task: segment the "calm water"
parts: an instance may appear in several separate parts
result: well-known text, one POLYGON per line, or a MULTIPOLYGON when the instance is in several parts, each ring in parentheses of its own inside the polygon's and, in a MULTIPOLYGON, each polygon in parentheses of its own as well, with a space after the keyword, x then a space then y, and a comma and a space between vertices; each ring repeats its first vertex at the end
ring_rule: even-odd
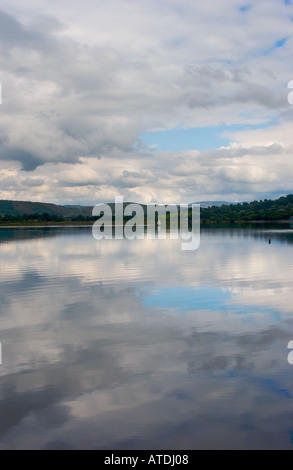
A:
POLYGON ((181 251, 179 240, 94 240, 90 228, 0 229, 0 341, 2 345, 2 364, 0 368, 0 449, 214 449, 293 448, 293 366, 288 363, 288 342, 293 339, 293 230, 202 230, 200 249, 193 251, 181 251))

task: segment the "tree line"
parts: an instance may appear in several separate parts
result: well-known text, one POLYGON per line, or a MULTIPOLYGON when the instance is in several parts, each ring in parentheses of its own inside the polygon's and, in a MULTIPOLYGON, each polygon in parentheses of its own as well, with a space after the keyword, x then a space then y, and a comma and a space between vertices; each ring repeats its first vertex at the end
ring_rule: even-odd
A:
POLYGON ((64 216, 57 214, 53 214, 45 213, 39 214, 35 213, 33 214, 11 215, 7 214, 0 216, 0 223, 8 223, 8 222, 12 223, 47 222, 91 222, 97 219, 96 217, 79 215, 65 218, 64 216))
MULTIPOLYGON (((275 200, 270 200, 266 199, 258 201, 238 203, 239 204, 230 204, 219 206, 211 206, 207 208, 201 208, 201 223, 231 223, 240 222, 267 221, 288 220, 293 217, 293 193, 275 200)), ((22 223, 45 223, 54 222, 58 223, 75 222, 93 222, 98 218, 88 215, 65 216, 58 214, 52 214, 46 212, 42 213, 38 213, 15 215, 8 214, 0 215, 0 224, 4 224, 11 223, 15 224, 22 223)), ((124 223, 132 217, 130 216, 124 216, 124 223)), ((169 222, 170 215, 166 213, 167 223, 169 222)), ((146 224, 146 210, 147 206, 144 205, 145 219, 146 224)), ((113 216, 113 223, 116 217, 113 216)), ((191 208, 190 210, 190 218, 191 216, 191 208)))
POLYGON ((201 223, 212 223, 227 222, 229 223, 251 221, 267 221, 288 220, 293 217, 293 194, 278 198, 277 200, 270 200, 266 199, 258 201, 239 203, 237 204, 223 205, 219 207, 213 206, 201 209, 201 223))

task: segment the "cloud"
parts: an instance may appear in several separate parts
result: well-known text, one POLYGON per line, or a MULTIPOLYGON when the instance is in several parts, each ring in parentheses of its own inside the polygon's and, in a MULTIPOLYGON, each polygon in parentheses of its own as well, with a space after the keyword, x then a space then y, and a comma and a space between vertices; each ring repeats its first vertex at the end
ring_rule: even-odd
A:
MULTIPOLYGON (((113 194, 121 190, 144 199, 191 197, 186 185, 193 185, 199 197, 205 187, 210 194, 221 192, 233 198, 227 179, 230 170, 218 171, 218 161, 226 153, 231 168, 237 166, 234 176, 241 172, 245 152, 255 156, 255 170, 247 171, 247 192, 251 191, 251 175, 265 174, 266 163, 261 157, 265 152, 283 159, 290 145, 285 121, 292 122, 292 117, 287 99, 292 44, 289 6, 271 1, 250 2, 249 9, 242 10, 232 0, 187 4, 177 1, 134 3, 129 0, 98 3, 86 0, 87 9, 76 1, 69 10, 66 1, 53 2, 29 0, 25 6, 17 0, 12 4, 4 0, 0 14, 0 79, 3 89, 3 103, 0 108, 0 160, 22 163, 16 183, 6 188, 3 179, 1 187, 2 197, 43 198, 59 201, 93 201, 98 194, 113 194), (190 153, 181 153, 171 149, 166 153, 147 146, 139 137, 145 132, 195 127, 265 125, 271 122, 280 123, 280 133, 271 138, 278 125, 272 126, 262 141, 246 142, 253 132, 246 129, 229 132, 230 145, 225 149, 198 153, 196 148, 190 153), (198 172, 192 184, 182 173, 188 166, 198 172), (39 194, 37 185, 29 185, 35 180, 45 182, 39 194), (273 44, 278 45, 269 54, 262 54, 273 44), (242 164, 237 160, 242 151, 242 164), (85 171, 84 158, 89 162, 85 171), (285 145, 283 133, 287 136, 285 145)), ((256 179, 253 192, 263 192, 262 178, 256 179)), ((275 186, 282 189, 284 181, 279 179, 275 186)))
POLYGON ((27 48, 38 48, 40 36, 32 31, 27 31, 24 27, 16 18, 11 15, 4 12, 5 11, 0 11, 0 35, 1 45, 3 49, 7 48, 16 47, 27 48))

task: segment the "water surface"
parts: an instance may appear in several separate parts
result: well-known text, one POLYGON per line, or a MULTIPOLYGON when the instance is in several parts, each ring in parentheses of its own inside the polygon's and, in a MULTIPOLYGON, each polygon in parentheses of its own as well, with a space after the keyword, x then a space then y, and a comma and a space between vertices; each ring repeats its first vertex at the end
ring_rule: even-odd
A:
POLYGON ((200 248, 194 251, 181 251, 180 240, 94 240, 90 227, 74 228, 0 228, 0 339, 3 355, 0 367, 0 449, 237 449, 270 448, 291 449, 293 441, 293 366, 288 363, 288 342, 293 339, 293 280, 292 255, 293 231, 289 229, 202 229, 200 248))

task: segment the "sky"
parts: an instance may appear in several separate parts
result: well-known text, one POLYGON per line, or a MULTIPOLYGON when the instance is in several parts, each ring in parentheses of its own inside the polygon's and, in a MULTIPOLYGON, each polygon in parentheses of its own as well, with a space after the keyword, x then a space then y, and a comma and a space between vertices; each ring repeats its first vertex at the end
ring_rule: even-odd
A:
POLYGON ((188 203, 208 200, 245 201, 279 197, 293 192, 293 101, 287 97, 293 88, 293 2, 286 0, 204 0, 62 0, 0 0, 0 81, 2 89, 2 102, 0 106, 0 199, 26 200, 64 204, 94 204, 111 201, 117 196, 133 202, 188 203))

